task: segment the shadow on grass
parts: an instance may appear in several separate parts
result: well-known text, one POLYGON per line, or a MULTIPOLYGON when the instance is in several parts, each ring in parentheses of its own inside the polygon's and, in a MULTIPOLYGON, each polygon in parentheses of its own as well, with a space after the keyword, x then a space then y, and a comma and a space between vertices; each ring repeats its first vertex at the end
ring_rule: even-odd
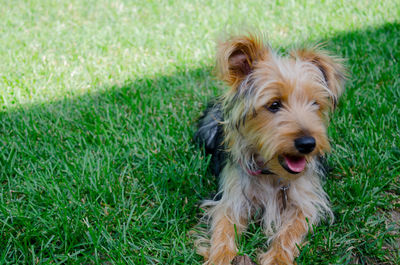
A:
MULTIPOLYGON (((205 171, 206 160, 191 141, 195 121, 208 98, 217 95, 221 85, 213 79, 210 67, 205 67, 176 73, 172 75, 128 81, 121 87, 113 86, 101 92, 0 113, 0 152, 0 180, 2 184, 0 212, 0 243, 1 261, 26 262, 35 258, 60 262, 96 262, 107 260, 126 263, 195 264, 201 260, 195 255, 186 233, 196 222, 197 202, 216 188, 214 181, 205 171)), ((399 175, 399 120, 400 112, 396 105, 400 98, 399 79, 399 59, 400 24, 394 23, 374 28, 344 33, 327 40, 327 48, 333 52, 347 58, 351 76, 347 91, 335 117, 331 133, 337 153, 331 162, 339 168, 333 173, 336 178, 346 178, 361 169, 360 175, 369 174, 368 168, 380 169, 386 183, 376 180, 381 192, 390 190, 399 195, 399 186, 392 185, 394 175, 399 175), (361 130, 355 137, 353 129, 361 130)), ((339 261, 347 264, 354 259, 365 262, 385 260, 382 245, 362 235, 354 235, 370 243, 362 244, 357 237, 351 242, 335 242, 342 237, 330 239, 338 244, 329 247, 321 245, 325 239, 314 240, 307 252, 307 258, 300 258, 304 264, 339 261), (348 246, 355 246, 351 251, 343 252, 348 246)), ((340 202, 343 189, 357 189, 359 183, 337 186, 330 180, 328 184, 335 209, 340 217, 346 205, 340 202)), ((388 233, 382 230, 368 231, 372 236, 386 241, 388 233)), ((257 238, 244 247, 250 252, 256 249, 257 238)), ((373 207, 362 213, 370 217, 377 208, 373 207)))

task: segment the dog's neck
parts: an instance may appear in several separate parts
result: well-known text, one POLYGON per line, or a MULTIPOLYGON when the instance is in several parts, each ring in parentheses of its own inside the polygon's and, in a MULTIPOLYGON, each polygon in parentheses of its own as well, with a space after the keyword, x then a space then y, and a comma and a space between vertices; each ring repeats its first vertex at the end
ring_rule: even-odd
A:
MULTIPOLYGON (((284 210, 285 210, 287 206, 288 196, 288 191, 290 187, 290 183, 289 183, 282 178, 280 176, 278 179, 278 186, 280 186, 280 190, 282 202, 282 206, 284 210)), ((245 166, 244 166, 242 162, 239 162, 241 167, 248 175, 258 177, 264 175, 272 175, 276 176, 278 175, 271 171, 266 167, 254 170, 250 169, 245 166)))
POLYGON ((252 176, 269 175, 277 175, 276 173, 272 172, 269 168, 265 166, 265 161, 256 153, 251 153, 250 158, 251 161, 248 163, 243 163, 243 161, 239 160, 240 165, 247 174, 252 176))

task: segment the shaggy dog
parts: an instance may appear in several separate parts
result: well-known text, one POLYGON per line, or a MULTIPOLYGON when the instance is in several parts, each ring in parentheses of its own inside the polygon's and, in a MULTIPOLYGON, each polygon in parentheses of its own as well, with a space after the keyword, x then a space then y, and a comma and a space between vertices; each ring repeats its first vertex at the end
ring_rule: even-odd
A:
POLYGON ((197 252, 205 258, 205 264, 223 265, 230 264, 238 250, 235 243, 235 237, 243 232, 251 218, 259 220, 271 243, 268 251, 258 256, 259 264, 293 264, 302 240, 309 230, 323 218, 333 217, 326 194, 322 188, 320 178, 323 173, 320 159, 330 148, 327 133, 328 115, 336 106, 343 87, 344 71, 341 61, 316 48, 295 50, 287 56, 281 56, 266 45, 255 35, 233 37, 218 45, 217 60, 217 67, 220 79, 226 82, 229 89, 221 98, 210 104, 200 121, 196 139, 205 146, 207 153, 212 154, 212 172, 220 177, 219 198, 203 202, 202 206, 205 210, 204 219, 209 227, 208 231, 196 240, 197 252))

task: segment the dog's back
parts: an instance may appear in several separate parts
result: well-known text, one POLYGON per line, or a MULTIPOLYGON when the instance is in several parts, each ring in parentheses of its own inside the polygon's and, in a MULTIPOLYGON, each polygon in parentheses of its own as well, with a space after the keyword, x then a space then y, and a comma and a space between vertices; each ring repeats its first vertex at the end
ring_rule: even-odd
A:
POLYGON ((226 158, 227 158, 223 143, 224 135, 222 123, 223 121, 223 115, 220 103, 210 102, 208 106, 204 112, 203 116, 200 117, 198 125, 198 129, 195 135, 195 141, 201 145, 204 145, 206 153, 212 155, 210 164, 210 168, 213 175, 218 176, 221 172, 226 163, 226 158))

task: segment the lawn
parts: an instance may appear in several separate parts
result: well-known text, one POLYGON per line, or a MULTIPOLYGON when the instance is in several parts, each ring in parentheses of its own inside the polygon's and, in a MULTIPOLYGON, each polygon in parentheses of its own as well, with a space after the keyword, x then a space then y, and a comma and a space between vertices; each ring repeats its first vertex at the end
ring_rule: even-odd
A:
MULTIPOLYGON (((297 260, 298 264, 400 264, 399 239, 400 195, 400 6, 396 0, 378 1, 198 1, 181 0, 167 1, 61 1, 1 1, 0 14, 0 264, 201 264, 201 258, 195 253, 189 232, 197 222, 200 214, 199 202, 217 190, 216 182, 207 171, 208 157, 192 143, 196 120, 209 99, 220 94, 226 87, 213 76, 215 41, 227 32, 251 29, 267 33, 272 46, 284 52, 291 47, 324 42, 327 50, 346 58, 350 75, 338 111, 334 113, 329 131, 333 152, 328 157, 330 171, 324 186, 330 197, 335 216, 334 224, 323 223, 307 239, 297 260)), ((254 258, 258 250, 267 248, 266 239, 257 225, 251 223, 249 231, 238 243, 241 252, 254 258)))

